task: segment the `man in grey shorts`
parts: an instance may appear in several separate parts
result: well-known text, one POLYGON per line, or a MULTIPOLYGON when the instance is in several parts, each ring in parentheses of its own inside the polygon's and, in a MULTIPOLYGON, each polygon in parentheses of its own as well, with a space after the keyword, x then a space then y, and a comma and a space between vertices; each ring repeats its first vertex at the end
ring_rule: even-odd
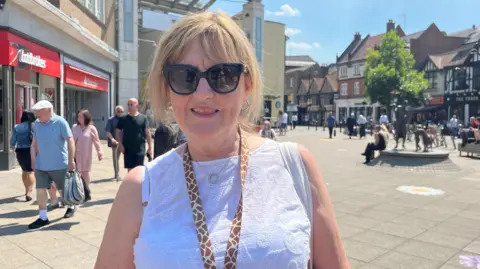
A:
MULTIPOLYGON (((28 226, 31 229, 37 229, 49 224, 47 213, 47 195, 46 190, 50 188, 54 182, 61 194, 65 186, 64 185, 67 171, 75 171, 74 156, 75 148, 71 130, 67 122, 60 116, 54 114, 52 104, 44 99, 36 103, 32 109, 35 112, 37 119, 34 124, 34 135, 31 147, 32 168, 35 170, 37 196, 37 200, 39 207, 39 218, 28 226)), ((75 211, 75 207, 69 206, 63 218, 69 218, 73 216, 75 211)))

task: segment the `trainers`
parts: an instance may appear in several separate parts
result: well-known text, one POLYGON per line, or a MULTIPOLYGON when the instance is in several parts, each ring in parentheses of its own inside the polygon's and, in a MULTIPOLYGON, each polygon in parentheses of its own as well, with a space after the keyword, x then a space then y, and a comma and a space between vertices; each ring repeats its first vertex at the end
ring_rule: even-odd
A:
POLYGON ((75 212, 75 208, 71 209, 73 208, 67 208, 67 210, 64 216, 64 218, 69 218, 73 217, 75 212))
POLYGON ((26 202, 32 201, 32 197, 28 195, 26 195, 26 202))
POLYGON ((43 220, 40 218, 37 219, 37 220, 30 224, 28 226, 29 229, 37 229, 45 226, 49 224, 50 223, 48 219, 47 220, 43 220))
POLYGON ((47 207, 47 211, 51 211, 59 208, 62 207, 61 203, 59 200, 58 202, 53 204, 49 204, 47 207))

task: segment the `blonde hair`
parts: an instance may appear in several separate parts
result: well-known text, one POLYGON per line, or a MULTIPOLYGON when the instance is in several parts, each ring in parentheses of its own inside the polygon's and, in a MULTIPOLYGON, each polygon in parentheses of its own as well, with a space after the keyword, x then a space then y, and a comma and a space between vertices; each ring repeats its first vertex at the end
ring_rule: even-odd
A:
POLYGON ((163 69, 165 64, 174 64, 179 62, 184 56, 189 45, 195 40, 199 40, 201 46, 207 58, 213 62, 235 62, 242 63, 248 71, 245 75, 245 80, 249 97, 249 106, 242 109, 242 123, 252 123, 257 119, 263 106, 262 93, 262 85, 260 69, 251 44, 240 27, 226 14, 217 12, 203 12, 187 16, 177 22, 168 30, 163 34, 156 49, 151 71, 147 80, 146 93, 151 103, 153 104, 152 109, 156 118, 164 121, 168 121, 168 108, 171 106, 170 101, 170 90, 167 82, 163 74, 163 69))

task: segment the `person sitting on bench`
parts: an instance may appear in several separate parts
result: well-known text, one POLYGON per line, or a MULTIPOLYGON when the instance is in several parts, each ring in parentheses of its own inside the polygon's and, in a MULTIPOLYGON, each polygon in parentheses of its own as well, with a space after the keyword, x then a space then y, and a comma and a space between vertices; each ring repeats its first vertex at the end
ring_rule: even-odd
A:
POLYGON ((479 131, 480 121, 474 117, 471 117, 469 123, 467 130, 463 131, 461 134, 462 141, 462 145, 460 146, 464 147, 467 143, 473 143, 480 144, 480 135, 479 131))
POLYGON ((372 143, 368 143, 366 147, 365 152, 361 154, 366 157, 365 158, 365 164, 368 164, 374 157, 376 149, 377 150, 381 151, 385 150, 387 145, 388 139, 388 131, 384 125, 379 126, 378 124, 374 129, 374 142, 372 143))

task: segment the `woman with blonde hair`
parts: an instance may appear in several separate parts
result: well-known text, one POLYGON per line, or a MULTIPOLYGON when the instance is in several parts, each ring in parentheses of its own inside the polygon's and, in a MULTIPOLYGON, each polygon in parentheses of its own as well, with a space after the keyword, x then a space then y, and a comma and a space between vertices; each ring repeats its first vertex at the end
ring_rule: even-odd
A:
POLYGON ((317 268, 344 269, 349 267, 342 244, 329 196, 312 154, 302 146, 289 147, 261 137, 252 131, 250 123, 254 121, 262 108, 261 75, 251 45, 240 27, 225 14, 206 12, 184 17, 161 36, 148 80, 148 93, 157 117, 162 120, 170 104, 174 111, 175 119, 187 138, 186 143, 164 154, 145 166, 133 169, 120 187, 111 210, 95 268, 196 268, 307 268, 308 264, 317 268))

